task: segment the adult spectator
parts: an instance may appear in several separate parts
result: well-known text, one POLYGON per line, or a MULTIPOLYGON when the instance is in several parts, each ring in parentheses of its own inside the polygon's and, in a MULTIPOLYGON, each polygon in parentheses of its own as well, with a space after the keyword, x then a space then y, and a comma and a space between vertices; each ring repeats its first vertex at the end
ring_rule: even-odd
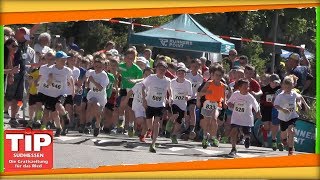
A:
POLYGON ((238 54, 236 50, 234 49, 233 49, 229 51, 229 55, 227 61, 227 62, 229 65, 230 69, 234 69, 236 67, 240 66, 240 64, 239 60, 237 56, 238 54))
POLYGON ((27 69, 26 70, 26 65, 31 63, 35 63, 35 52, 27 43, 30 39, 30 32, 28 28, 22 27, 17 30, 15 34, 15 37, 18 43, 18 48, 14 55, 13 59, 12 64, 13 67, 17 66, 21 66, 20 67, 19 73, 15 74, 14 75, 12 84, 8 84, 7 87, 5 95, 5 101, 6 99, 5 107, 5 111, 7 111, 9 107, 10 105, 11 107, 11 118, 9 122, 9 123, 13 128, 19 126, 19 124, 17 120, 16 121, 16 117, 18 110, 18 101, 22 101, 23 99, 23 95, 25 79, 24 77, 27 69))
POLYGON ((5 42, 10 38, 15 36, 13 35, 15 35, 13 30, 9 27, 5 26, 7 27, 4 27, 4 42, 5 42))
POLYGON ((239 63, 241 67, 246 67, 244 66, 248 65, 248 61, 249 61, 247 56, 243 55, 239 57, 239 63))
POLYGON ((308 66, 301 66, 300 63, 300 58, 299 54, 295 53, 292 53, 288 58, 287 62, 286 63, 286 68, 287 74, 292 74, 298 77, 298 82, 297 80, 296 88, 300 90, 301 92, 301 94, 303 94, 307 93, 307 91, 311 84, 314 79, 314 77, 310 74, 308 66))
POLYGON ((43 49, 45 53, 46 52, 48 51, 51 44, 51 35, 49 33, 45 32, 43 33, 41 33, 38 38, 38 42, 34 45, 34 49, 36 54, 36 63, 38 62, 41 55, 43 54, 43 49))
POLYGON ((70 37, 68 41, 68 47, 69 49, 67 50, 73 50, 78 52, 80 49, 78 45, 76 44, 75 44, 74 40, 75 42, 75 38, 74 37, 70 37))
POLYGON ((152 52, 151 49, 145 49, 143 55, 145 59, 149 61, 149 65, 151 69, 152 68, 154 67, 154 60, 150 57, 152 56, 152 52))

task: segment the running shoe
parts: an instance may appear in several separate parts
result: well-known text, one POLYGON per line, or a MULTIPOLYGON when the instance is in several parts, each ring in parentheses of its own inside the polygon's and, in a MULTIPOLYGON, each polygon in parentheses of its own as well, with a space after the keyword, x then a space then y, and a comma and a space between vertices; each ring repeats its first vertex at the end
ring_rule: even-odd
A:
POLYGON ((129 127, 128 130, 128 135, 129 137, 133 137, 134 135, 134 128, 133 127, 129 127))
POLYGON ((250 138, 245 138, 245 143, 244 141, 245 148, 249 148, 250 146, 250 138))
POLYGON ((151 144, 149 150, 149 152, 156 153, 155 145, 153 144, 151 144))
POLYGON ((46 125, 42 124, 40 127, 40 130, 47 130, 46 125))
POLYGON ((189 134, 189 139, 194 140, 195 139, 197 134, 196 135, 195 131, 191 131, 189 134))
POLYGON ((61 133, 61 128, 57 128, 54 136, 56 137, 60 137, 61 133))
POLYGON ((279 143, 278 146, 279 151, 283 151, 284 150, 284 146, 283 143, 279 143))
POLYGON ((78 129, 79 133, 83 133, 85 128, 85 125, 84 124, 80 124, 78 129))
POLYGON ((144 135, 140 135, 139 138, 140 142, 141 142, 145 143, 146 141, 145 140, 145 136, 144 135))
POLYGON ((100 129, 101 128, 94 128, 94 132, 93 133, 94 137, 97 137, 99 135, 100 129))
POLYGON ((88 134, 90 134, 91 130, 90 127, 85 127, 83 131, 83 133, 88 134))
POLYGON ((209 145, 209 143, 207 139, 203 139, 202 141, 202 145, 203 149, 206 149, 209 145))
POLYGON ((228 155, 229 157, 234 158, 235 158, 237 154, 237 150, 234 148, 233 147, 231 151, 228 155))
POLYGON ((68 134, 68 129, 65 127, 64 127, 61 133, 62 136, 66 136, 67 132, 68 134))
POLYGON ((150 138, 152 135, 152 131, 150 130, 148 130, 146 136, 146 138, 150 138))
POLYGON ((293 150, 289 150, 291 151, 288 151, 288 156, 294 155, 293 154, 293 150))
POLYGON ((219 140, 216 138, 212 138, 212 145, 215 147, 219 147, 219 140))
POLYGON ((166 124, 166 130, 165 128, 166 131, 171 133, 172 132, 174 123, 173 122, 169 120, 166 124))
POLYGON ((10 116, 8 112, 4 112, 4 118, 10 118, 10 116))
POLYGON ((16 128, 21 126, 18 121, 14 118, 11 118, 9 121, 9 126, 10 124, 11 128, 16 128))
POLYGON ((171 138, 172 143, 174 144, 178 144, 178 141, 176 135, 172 135, 171 138))
MULTIPOLYGON (((275 152, 277 149, 277 143, 276 142, 272 142, 272 148, 275 152)), ((280 149, 279 148, 279 150, 280 150, 280 149)))

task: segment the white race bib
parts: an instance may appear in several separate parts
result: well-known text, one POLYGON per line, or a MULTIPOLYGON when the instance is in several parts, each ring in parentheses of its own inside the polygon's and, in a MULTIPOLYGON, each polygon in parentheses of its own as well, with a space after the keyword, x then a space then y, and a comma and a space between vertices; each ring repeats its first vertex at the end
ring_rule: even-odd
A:
POLYGON ((240 113, 244 113, 246 111, 245 106, 245 104, 243 103, 235 103, 234 108, 233 110, 239 112, 240 113))
POLYGON ((62 83, 59 81, 55 81, 52 83, 52 87, 59 90, 62 89, 62 83))
POLYGON ((266 96, 266 101, 268 102, 272 102, 274 97, 274 94, 269 94, 267 95, 266 96))
POLYGON ((296 112, 295 111, 295 105, 293 104, 288 104, 288 109, 290 113, 296 112))
POLYGON ((186 99, 185 96, 186 98, 185 93, 177 92, 176 92, 173 97, 174 99, 172 100, 182 101, 186 99))
POLYGON ((218 105, 217 102, 213 102, 208 100, 206 100, 203 105, 203 108, 206 110, 212 110, 217 109, 218 105))
POLYGON ((155 89, 154 87, 153 92, 151 92, 151 100, 156 102, 160 102, 163 101, 163 96, 164 98, 163 92, 159 92, 159 91, 156 87, 155 89))

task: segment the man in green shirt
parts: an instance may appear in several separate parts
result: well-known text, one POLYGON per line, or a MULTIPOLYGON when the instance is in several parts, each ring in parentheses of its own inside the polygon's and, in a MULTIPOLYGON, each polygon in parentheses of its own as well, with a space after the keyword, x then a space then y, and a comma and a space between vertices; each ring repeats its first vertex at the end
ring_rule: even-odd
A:
MULTIPOLYGON (((121 104, 124 103, 125 97, 127 96, 127 92, 135 85, 136 81, 137 80, 142 78, 143 77, 143 73, 141 69, 135 64, 134 63, 135 58, 137 53, 135 49, 129 48, 125 53, 124 62, 119 64, 119 68, 121 75, 122 79, 121 81, 120 94, 121 104)), ((133 126, 134 114, 131 108, 132 108, 132 102, 133 98, 130 98, 129 102, 127 105, 121 106, 119 107, 126 107, 124 108, 119 108, 119 120, 118 129, 122 130, 123 128, 123 121, 126 119, 129 123, 128 135, 131 137, 133 136, 133 126), (124 116, 124 110, 126 113, 126 118, 124 116)))

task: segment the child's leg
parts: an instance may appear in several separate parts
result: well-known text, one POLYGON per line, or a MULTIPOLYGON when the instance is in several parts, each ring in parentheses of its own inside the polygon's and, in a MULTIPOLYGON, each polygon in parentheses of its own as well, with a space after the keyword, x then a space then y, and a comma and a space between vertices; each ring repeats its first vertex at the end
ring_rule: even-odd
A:
POLYGON ((155 145, 159 132, 160 124, 160 117, 156 116, 154 117, 153 128, 152 127, 153 134, 152 145, 155 145))
POLYGON ((209 127, 210 125, 210 132, 209 130, 210 136, 210 138, 216 139, 217 135, 218 125, 218 121, 219 111, 216 109, 213 113, 213 114, 209 127))
POLYGON ((236 149, 236 146, 238 138, 238 128, 236 127, 231 127, 230 134, 229 133, 230 137, 230 140, 232 145, 232 149, 236 149))
POLYGON ((203 139, 207 139, 210 137, 207 137, 208 132, 209 134, 208 128, 210 120, 210 117, 205 117, 200 121, 200 125, 203 131, 203 139))
POLYGON ((294 136, 295 134, 294 129, 294 125, 290 125, 287 130, 288 136, 288 149, 289 151, 293 151, 294 143, 294 136))

